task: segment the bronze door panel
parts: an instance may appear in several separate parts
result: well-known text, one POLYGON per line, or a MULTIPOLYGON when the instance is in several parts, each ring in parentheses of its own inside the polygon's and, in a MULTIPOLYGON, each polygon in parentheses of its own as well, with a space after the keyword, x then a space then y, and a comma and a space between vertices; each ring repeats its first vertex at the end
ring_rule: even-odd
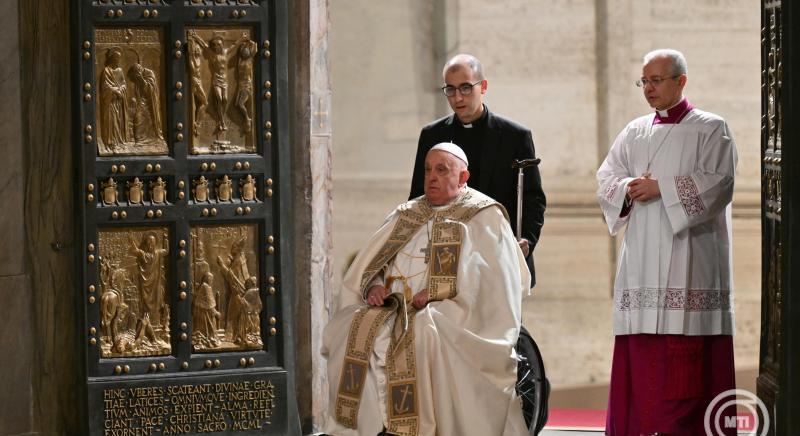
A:
POLYGON ((169 272, 167 258, 169 254, 169 233, 166 227, 152 228, 119 228, 99 231, 100 293, 101 345, 103 358, 170 355, 171 351, 169 324, 170 310, 167 295, 169 272))
POLYGON ((166 115, 163 103, 164 98, 163 31, 158 27, 95 28, 95 78, 98 88, 95 103, 97 118, 97 143, 99 156, 126 155, 168 155, 168 148, 164 136, 166 115))
POLYGON ((291 297, 292 283, 287 226, 292 222, 291 213, 282 202, 283 190, 290 188, 287 87, 289 83, 286 3, 239 0, 78 0, 73 3, 74 35, 73 41, 75 118, 73 143, 78 165, 80 283, 76 295, 86 322, 77 333, 85 339, 86 434, 130 434, 199 433, 299 434, 294 403, 291 297), (179 402, 180 407, 160 407, 166 402, 179 402), (189 412, 203 409, 202 420, 189 412), (242 398, 232 404, 222 398, 242 398))

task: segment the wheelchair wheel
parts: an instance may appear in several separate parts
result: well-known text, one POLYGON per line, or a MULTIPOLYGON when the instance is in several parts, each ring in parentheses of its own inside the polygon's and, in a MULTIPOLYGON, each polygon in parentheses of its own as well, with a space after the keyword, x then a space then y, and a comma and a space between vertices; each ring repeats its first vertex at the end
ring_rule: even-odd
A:
POLYGON ((550 390, 550 385, 545 375, 545 371, 542 357, 537 345, 525 327, 521 326, 518 342, 516 347, 516 351, 519 357, 516 390, 522 401, 523 414, 531 436, 537 435, 546 424, 548 413, 548 401, 550 390))

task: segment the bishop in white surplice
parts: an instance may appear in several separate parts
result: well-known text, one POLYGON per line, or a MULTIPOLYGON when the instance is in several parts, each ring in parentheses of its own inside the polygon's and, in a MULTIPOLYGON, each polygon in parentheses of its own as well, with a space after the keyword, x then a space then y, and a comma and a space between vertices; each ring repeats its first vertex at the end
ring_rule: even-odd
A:
MULTIPOLYGON (((731 204, 737 156, 736 149, 727 124, 717 115, 694 108, 688 110, 679 124, 655 123, 656 113, 640 117, 629 123, 617 137, 607 157, 597 173, 599 187, 598 197, 610 234, 615 235, 627 225, 615 282, 614 334, 652 333, 698 335, 733 334, 731 247, 731 204), (627 185, 649 171, 651 178, 658 181, 661 198, 643 202, 626 203, 627 185)), ((684 98, 682 108, 689 108, 690 104, 684 98)))
MULTIPOLYGON (((634 119, 620 132, 597 173, 598 188, 597 197, 610 233, 625 231, 615 280, 613 330, 615 338, 606 429, 608 436, 671 435, 704 435, 704 413, 717 395, 735 387, 732 337, 734 330, 732 283, 731 206, 737 157, 736 147, 726 122, 720 116, 695 108, 683 95, 688 70, 684 56, 679 51, 664 49, 648 53, 644 58, 641 78, 637 83, 654 112, 634 119)), ((724 405, 725 409, 711 411, 712 415, 725 420, 735 418, 735 408, 724 405)), ((725 430, 725 435, 734 434, 736 428, 725 430)))

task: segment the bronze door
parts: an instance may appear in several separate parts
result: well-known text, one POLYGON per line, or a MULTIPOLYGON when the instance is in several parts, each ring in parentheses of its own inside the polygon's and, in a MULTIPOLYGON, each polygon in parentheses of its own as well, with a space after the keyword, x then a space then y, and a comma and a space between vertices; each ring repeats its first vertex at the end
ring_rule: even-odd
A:
MULTIPOLYGON (((782 265, 781 216, 782 212, 781 203, 782 174, 781 170, 782 136, 780 129, 781 119, 780 95, 782 78, 781 47, 781 10, 780 1, 764 5, 762 9, 762 227, 762 313, 760 367, 757 385, 758 395, 770 411, 775 409, 776 397, 779 393, 782 296, 783 292, 781 271, 782 265)), ((774 434, 774 421, 769 433, 774 434)))
POLYGON ((81 244, 78 252, 81 263, 80 302, 85 314, 81 334, 86 335, 87 426, 90 434, 133 434, 263 433, 292 435, 297 424, 292 375, 291 323, 288 293, 292 292, 284 230, 292 217, 281 195, 288 186, 286 9, 281 2, 250 0, 82 0, 73 5, 76 102, 75 151, 79 159, 81 244))
POLYGON ((797 127, 800 120, 798 82, 791 80, 800 65, 800 35, 797 31, 800 20, 800 10, 797 3, 777 0, 761 2, 762 38, 761 42, 762 86, 762 136, 761 140, 762 208, 762 311, 759 375, 757 381, 757 394, 764 402, 770 416, 769 435, 794 435, 800 433, 800 318, 800 296, 796 282, 800 276, 798 249, 800 245, 800 219, 797 188, 800 188, 800 158, 797 154, 797 127))

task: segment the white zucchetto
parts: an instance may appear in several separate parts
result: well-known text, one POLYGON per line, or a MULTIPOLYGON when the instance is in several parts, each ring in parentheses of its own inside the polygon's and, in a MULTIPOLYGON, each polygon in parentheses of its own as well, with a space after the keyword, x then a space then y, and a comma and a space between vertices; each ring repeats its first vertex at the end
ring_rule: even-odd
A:
POLYGON ((451 154, 457 158, 461 160, 469 167, 468 159, 464 151, 460 147, 453 143, 449 142, 443 142, 436 145, 429 150, 429 154, 432 151, 439 150, 444 151, 451 154))

